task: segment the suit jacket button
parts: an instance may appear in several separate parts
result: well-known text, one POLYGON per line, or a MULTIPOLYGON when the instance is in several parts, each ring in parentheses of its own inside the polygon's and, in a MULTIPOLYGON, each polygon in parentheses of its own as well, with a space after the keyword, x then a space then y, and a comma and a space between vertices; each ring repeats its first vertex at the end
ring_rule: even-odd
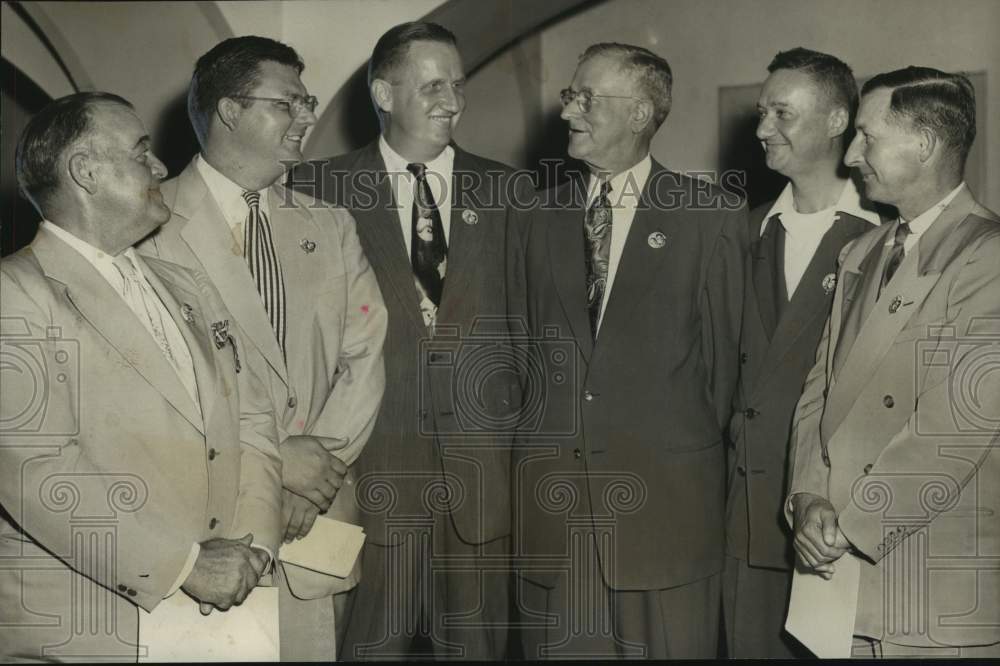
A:
POLYGON ((217 455, 217 451, 213 448, 211 448, 208 453, 208 458, 210 461, 214 460, 217 455))
POLYGON ((593 400, 594 396, 589 390, 585 390, 583 394, 583 396, 584 400, 589 402, 593 400))
POLYGON ((749 356, 750 355, 746 352, 742 352, 740 355, 740 362, 744 364, 747 363, 749 356))
POLYGON ((289 409, 293 409, 296 407, 297 403, 295 396, 290 396, 287 402, 287 405, 289 409))
POLYGON ((883 399, 883 404, 886 408, 890 408, 894 407, 894 398, 890 395, 886 395, 883 399))
POLYGON ((866 464, 864 468, 864 474, 869 474, 872 468, 872 464, 866 464))
POLYGON ((582 453, 580 449, 576 448, 573 452, 574 458, 579 459, 582 457, 582 453))
POLYGON ((824 447, 821 454, 821 459, 825 466, 831 467, 830 458, 828 452, 824 447))
POLYGON ((209 528, 214 530, 218 523, 217 519, 213 517, 210 521, 209 524, 209 528))
POLYGON ((822 392, 823 398, 826 399, 828 395, 828 389, 826 388, 824 388, 822 392))
POLYGON ((122 592, 124 592, 128 589, 126 585, 124 584, 119 584, 117 587, 118 590, 122 592))
POLYGON ((747 419, 752 419, 761 413, 753 408, 747 408, 744 412, 747 419))
POLYGON ((137 592, 133 589, 128 589, 127 592, 128 596, 135 597, 137 594, 137 592))
POLYGON ((740 465, 735 469, 737 469, 737 473, 741 476, 745 476, 746 474, 746 470, 744 466, 740 465))

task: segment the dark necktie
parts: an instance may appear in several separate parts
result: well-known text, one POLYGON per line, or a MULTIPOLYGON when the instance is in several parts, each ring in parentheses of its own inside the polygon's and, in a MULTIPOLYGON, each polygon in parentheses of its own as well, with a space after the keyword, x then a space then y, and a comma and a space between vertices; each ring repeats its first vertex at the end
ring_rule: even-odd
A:
POLYGON ((786 231, 780 219, 780 213, 770 217, 769 223, 774 225, 771 236, 771 253, 773 261, 771 265, 772 275, 773 300, 775 308, 775 315, 776 323, 780 320, 783 312, 789 301, 787 290, 784 267, 786 231))
POLYGON ((274 247, 270 224, 266 215, 260 209, 260 192, 246 191, 243 196, 249 208, 244 231, 244 256, 281 350, 285 353, 286 316, 284 283, 280 263, 274 247))
POLYGON ((417 178, 411 217, 412 221, 411 234, 411 261, 418 288, 436 307, 440 305, 446 269, 447 247, 442 221, 426 177, 426 165, 422 163, 409 163, 406 168, 417 178))
POLYGON ((587 304, 590 317, 592 336, 596 341, 603 297, 607 286, 612 223, 612 211, 608 195, 611 190, 610 181, 605 181, 601 186, 598 196, 586 212, 584 224, 584 246, 586 269, 587 304))
POLYGON ((908 223, 900 221, 896 228, 892 247, 885 265, 878 293, 877 301, 880 297, 883 290, 895 274, 905 255, 904 245, 906 237, 911 233, 908 223))

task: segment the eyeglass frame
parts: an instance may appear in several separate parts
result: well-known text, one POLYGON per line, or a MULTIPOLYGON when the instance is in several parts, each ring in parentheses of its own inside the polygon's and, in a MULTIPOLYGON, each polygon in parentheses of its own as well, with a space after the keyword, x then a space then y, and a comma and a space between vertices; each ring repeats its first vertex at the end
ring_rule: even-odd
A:
POLYGON ((231 99, 241 99, 257 101, 268 101, 276 103, 283 103, 288 105, 287 111, 292 118, 297 118, 302 114, 304 110, 308 109, 310 113, 314 113, 318 105, 318 99, 312 95, 303 96, 297 95, 293 95, 287 98, 265 97, 246 95, 230 95, 231 99), (299 108, 298 112, 293 112, 296 106, 299 108))
POLYGON ((648 102, 648 99, 634 96, 610 95, 602 95, 593 93, 588 90, 575 91, 571 88, 564 88, 559 92, 560 101, 564 108, 570 104, 576 102, 582 113, 589 113, 592 108, 592 100, 596 98, 629 99, 648 102), (586 107, 580 100, 586 99, 586 107), (563 98, 569 96, 568 100, 563 98))

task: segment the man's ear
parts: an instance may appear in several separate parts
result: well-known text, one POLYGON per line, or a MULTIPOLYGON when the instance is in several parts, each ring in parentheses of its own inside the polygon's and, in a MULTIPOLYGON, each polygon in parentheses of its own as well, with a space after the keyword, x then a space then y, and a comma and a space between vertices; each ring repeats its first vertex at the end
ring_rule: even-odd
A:
POLYGON ((635 102, 630 119, 633 133, 639 134, 646 130, 653 121, 653 107, 651 102, 646 100, 640 100, 635 102))
POLYGON ((221 122, 232 132, 237 128, 239 120, 244 110, 244 109, 235 99, 224 97, 218 101, 216 108, 216 114, 221 122))
POLYGON ((392 113, 393 97, 392 86, 389 82, 382 79, 374 79, 371 84, 370 89, 370 94, 376 105, 381 111, 388 113, 392 113))
POLYGON ((98 188, 98 184, 96 164, 89 153, 83 150, 78 150, 69 156, 66 165, 70 177, 76 185, 91 195, 95 194, 98 188))
POLYGON ((832 138, 843 135, 848 128, 849 115, 846 109, 842 107, 837 107, 828 114, 828 137, 832 138))
POLYGON ((937 152, 941 145, 940 139, 935 131, 928 127, 924 126, 917 129, 918 149, 918 159, 925 163, 931 159, 933 155, 937 152))

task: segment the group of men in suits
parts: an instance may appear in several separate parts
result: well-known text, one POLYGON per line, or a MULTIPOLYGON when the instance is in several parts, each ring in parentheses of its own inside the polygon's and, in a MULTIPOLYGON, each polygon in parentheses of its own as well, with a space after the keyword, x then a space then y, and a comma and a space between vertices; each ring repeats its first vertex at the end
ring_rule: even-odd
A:
MULTIPOLYGON (((2 435, 2 551, 23 565, 0 570, 0 592, 13 614, 3 627, 5 655, 59 658, 66 627, 34 621, 41 612, 90 622, 97 607, 78 600, 114 596, 113 631, 91 639, 92 656, 134 655, 136 613, 181 589, 209 611, 241 603, 270 572, 280 588, 279 621, 282 659, 504 658, 514 615, 524 658, 717 657, 721 614, 729 656, 800 656, 804 648, 782 632, 793 567, 836 583, 840 557, 859 558, 862 574, 854 630, 857 654, 997 656, 997 500, 996 426, 1000 384, 989 363, 1000 329, 1000 224, 968 192, 961 175, 975 132, 973 92, 966 78, 919 67, 876 76, 858 93, 850 68, 835 57, 799 48, 775 56, 760 96, 758 130, 769 167, 790 180, 781 197, 747 214, 741 193, 678 175, 650 157, 650 143, 671 110, 673 73, 665 59, 642 47, 607 42, 588 47, 561 98, 571 157, 587 166, 579 178, 537 196, 511 168, 464 151, 451 139, 465 107, 465 75, 454 34, 431 22, 396 25, 378 40, 369 63, 368 84, 382 131, 374 143, 347 155, 302 164, 301 144, 317 105, 299 80, 304 64, 291 47, 258 36, 227 39, 197 61, 188 110, 202 149, 181 175, 159 187, 165 172, 127 101, 94 92, 62 99, 34 119, 19 144, 18 180, 47 220, 32 245, 2 263, 4 341, 38 358, 46 408, 2 435), (280 542, 307 536, 321 513, 364 525, 368 538, 355 573, 342 580, 274 561, 280 542), (134 501, 114 508, 113 558, 71 543, 126 483, 134 501), (869 199, 896 207, 900 217, 880 226, 841 164, 857 169, 869 199), (888 595, 922 585, 923 595, 888 595)), ((2 392, 5 419, 30 387, 2 392)))

